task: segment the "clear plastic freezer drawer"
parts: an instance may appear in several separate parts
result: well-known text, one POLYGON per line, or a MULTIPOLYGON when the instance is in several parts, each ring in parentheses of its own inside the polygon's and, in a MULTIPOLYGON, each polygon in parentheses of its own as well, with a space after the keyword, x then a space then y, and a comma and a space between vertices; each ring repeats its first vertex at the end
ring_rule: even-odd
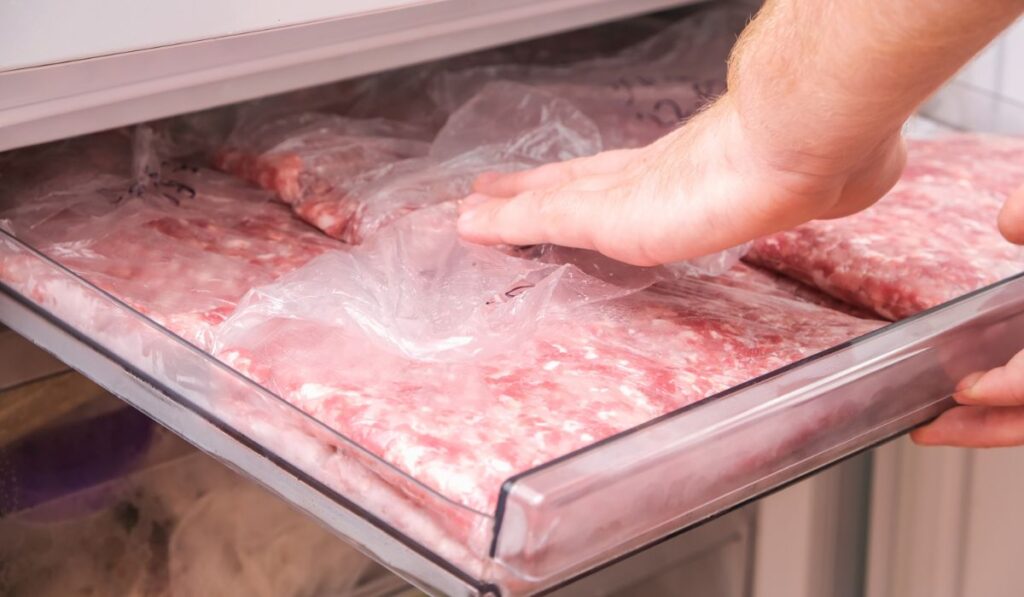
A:
POLYGON ((0 285, 0 320, 203 449, 257 479, 424 589, 443 594, 517 594, 551 587, 754 498, 922 423, 946 408, 957 379, 975 370, 1005 363, 1024 336, 1024 275, 1014 277, 794 364, 506 480, 494 512, 476 512, 449 501, 191 345, 5 232, 0 231, 0 260, 20 260, 60 295, 28 296, 7 285, 0 285))

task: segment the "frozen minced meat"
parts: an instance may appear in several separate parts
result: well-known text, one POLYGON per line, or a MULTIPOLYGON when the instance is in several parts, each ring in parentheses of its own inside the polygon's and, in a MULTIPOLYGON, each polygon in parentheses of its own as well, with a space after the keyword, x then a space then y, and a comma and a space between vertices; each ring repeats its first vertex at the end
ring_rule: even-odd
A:
MULTIPOLYGON (((183 170, 171 173, 179 186, 159 187, 136 196, 131 190, 131 179, 114 176, 99 176, 100 184, 83 188, 74 176, 61 182, 59 175, 46 182, 45 193, 26 188, 24 201, 0 213, 0 218, 17 237, 180 336, 200 346, 207 344, 209 330, 232 312, 238 300, 253 287, 268 283, 338 244, 293 217, 286 208, 272 201, 269 195, 216 172, 183 170)), ((0 278, 44 304, 71 299, 61 275, 41 267, 33 258, 12 255, 0 260, 0 278)))
MULTIPOLYGON (((471 179, 486 170, 515 170, 595 153, 603 149, 642 146, 664 135, 725 90, 725 58, 746 17, 745 12, 728 8, 704 11, 659 31, 648 39, 608 56, 595 50, 594 55, 570 64, 516 63, 515 59, 538 58, 536 52, 499 49, 333 85, 295 98, 293 110, 283 98, 260 101, 239 110, 239 121, 228 143, 214 154, 215 166, 273 191, 302 218, 332 236, 354 245, 408 212, 467 194, 471 179)), ((567 39, 593 39, 593 34, 575 33, 567 39)))
POLYGON ((971 135, 958 135, 910 142, 907 170, 892 191, 871 208, 847 218, 815 221, 756 241, 747 256, 749 261, 803 281, 849 303, 891 319, 900 319, 1024 271, 1024 249, 1007 242, 997 229, 997 215, 1008 194, 1024 185, 1024 138, 971 135))
POLYGON ((473 251, 495 251, 458 243, 430 242, 425 237, 455 238, 454 216, 444 224, 420 225, 433 211, 423 209, 377 234, 377 244, 392 234, 407 239, 387 245, 414 252, 421 247, 444 248, 421 256, 397 253, 380 260, 380 267, 356 266, 328 254, 249 296, 217 332, 215 350, 220 358, 330 427, 458 504, 483 512, 492 511, 502 482, 512 475, 874 329, 880 324, 795 299, 787 290, 764 293, 765 281, 752 286, 726 272, 726 284, 713 277, 668 279, 646 292, 590 279, 577 268, 538 270, 535 261, 509 259, 501 265, 470 267, 482 260, 473 251), (508 295, 500 290, 522 287, 515 280, 529 280, 528 288, 508 295), (353 272, 363 272, 376 286, 354 278, 353 272), (484 276, 488 284, 473 283, 484 276))
POLYGON ((399 122, 380 119, 355 119, 332 115, 308 113, 291 115, 241 128, 230 144, 214 156, 215 166, 275 192, 279 199, 290 205, 300 217, 333 237, 354 245, 397 218, 416 209, 465 196, 474 177, 485 170, 515 170, 600 151, 600 139, 594 124, 567 101, 517 83, 490 85, 454 114, 429 144, 422 129, 399 122))

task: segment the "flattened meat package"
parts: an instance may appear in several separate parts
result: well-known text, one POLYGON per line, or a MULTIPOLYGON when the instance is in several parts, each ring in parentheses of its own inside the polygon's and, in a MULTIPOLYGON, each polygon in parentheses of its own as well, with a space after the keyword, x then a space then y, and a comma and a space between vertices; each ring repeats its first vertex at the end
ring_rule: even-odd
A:
MULTIPOLYGON (((304 224, 262 192, 209 172, 167 169, 137 197, 123 174, 96 177, 94 184, 25 191, 33 200, 4 206, 3 227, 71 271, 192 342, 287 401, 236 386, 205 392, 206 408, 378 516, 471 571, 484 566, 499 486, 510 476, 876 328, 878 324, 795 298, 799 290, 744 265, 723 276, 682 277, 665 268, 632 268, 584 253, 498 249, 466 244, 457 239, 452 202, 416 210, 379 231, 359 247, 346 247, 304 224)), ((92 334, 112 320, 57 271, 5 249, 0 280, 92 334)), ((759 447, 758 459, 777 454, 806 431, 798 425, 759 447)), ((556 152, 565 146, 527 135, 521 142, 533 151, 556 152)), ((460 132, 454 128, 434 145, 458 157, 460 132)), ((116 350, 146 353, 148 345, 126 338, 116 350)), ((757 466, 761 459, 738 460, 737 467, 757 466)), ((462 122, 486 134, 484 123, 462 122)))
MULTIPOLYGON (((158 188, 134 193, 130 177, 96 174, 85 184, 75 175, 62 182, 59 175, 39 187, 22 187, 23 202, 0 211, 0 223, 21 240, 186 339, 202 347, 208 343, 209 329, 232 312, 236 303, 250 288, 271 282, 281 274, 292 270, 338 244, 293 217, 286 208, 271 201, 269 195, 215 172, 183 168, 170 173, 158 188)), ((0 279, 46 304, 63 298, 59 279, 38 268, 32 260, 13 257, 0 260, 0 279)), ((70 159, 92 148, 80 147, 69 154, 61 151, 44 157, 70 159)))
MULTIPOLYGON (((662 282, 646 292, 594 279, 575 266, 548 267, 456 241, 453 221, 440 206, 416 212, 377 234, 375 242, 345 254, 328 253, 272 285, 252 292, 217 333, 215 355, 316 418, 319 422, 425 485, 400 488, 415 501, 428 491, 475 512, 493 512, 501 484, 510 476, 876 328, 879 324, 791 298, 788 287, 764 293, 768 276, 748 288, 749 267, 724 275, 727 280, 683 278, 662 282), (391 245, 410 251, 433 246, 432 254, 404 259, 362 257, 360 249, 378 251, 390 235, 421 239, 421 244, 396 239, 391 245), (481 336, 467 339, 464 321, 481 336)), ((459 518, 442 512, 434 522, 465 542, 475 543, 459 518)), ((318 437, 355 458, 345 443, 322 432, 318 437)))
MULTIPOLYGON (((640 146, 659 138, 724 90, 726 56, 745 19, 741 10, 711 9, 688 18, 619 53, 555 66, 531 45, 485 52, 491 59, 458 58, 328 87, 319 97, 314 91, 296 97, 291 112, 286 99, 270 98, 240 111, 239 123, 226 145, 214 153, 214 166, 273 191, 302 218, 336 239, 355 245, 404 213, 465 194, 474 175, 488 169, 521 169, 547 162, 592 154, 607 148, 640 146), (492 63, 501 57, 540 60, 540 64, 492 63), (401 104, 406 97, 409 109, 376 110, 381 104, 401 104), (437 115, 420 105, 425 98, 437 115)), ((568 36, 592 42, 595 37, 578 33, 568 36)))
POLYGON ((302 218, 331 236, 356 245, 382 226, 415 209, 465 195, 474 176, 487 169, 519 169, 600 151, 600 138, 592 122, 567 101, 523 85, 509 83, 488 86, 453 114, 430 145, 422 140, 428 135, 418 127, 381 119, 362 120, 315 113, 291 115, 241 128, 230 145, 213 158, 217 167, 273 191, 302 218))
POLYGON ((746 258, 753 263, 786 274, 818 288, 842 300, 895 321, 1024 271, 1024 249, 1007 242, 997 230, 997 215, 1008 194, 1024 185, 1024 139, 962 135, 910 142, 907 170, 892 192, 866 211, 843 219, 817 221, 756 241, 746 258))

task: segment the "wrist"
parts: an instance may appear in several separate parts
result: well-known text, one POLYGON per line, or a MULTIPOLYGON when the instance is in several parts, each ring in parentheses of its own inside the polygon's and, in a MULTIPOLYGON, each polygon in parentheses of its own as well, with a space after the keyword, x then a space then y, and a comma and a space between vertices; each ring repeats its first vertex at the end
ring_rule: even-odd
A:
POLYGON ((750 124, 733 97, 726 94, 700 117, 706 121, 694 123, 711 134, 700 135, 711 142, 702 153, 717 156, 715 170, 745 179, 762 188, 777 190, 770 205, 765 206, 779 225, 790 226, 812 219, 846 215, 868 206, 883 195, 899 177, 904 163, 904 146, 898 128, 866 149, 853 152, 849 146, 836 142, 833 150, 810 150, 793 141, 791 136, 773 133, 771 129, 750 124))
POLYGON ((899 136, 902 124, 869 126, 865 123, 849 123, 838 117, 819 117, 813 108, 801 109, 798 102, 784 99, 768 101, 747 98, 743 92, 729 93, 721 99, 733 114, 737 127, 742 130, 742 136, 753 152, 772 169, 800 174, 825 180, 846 177, 859 170, 879 152, 879 147, 899 136))

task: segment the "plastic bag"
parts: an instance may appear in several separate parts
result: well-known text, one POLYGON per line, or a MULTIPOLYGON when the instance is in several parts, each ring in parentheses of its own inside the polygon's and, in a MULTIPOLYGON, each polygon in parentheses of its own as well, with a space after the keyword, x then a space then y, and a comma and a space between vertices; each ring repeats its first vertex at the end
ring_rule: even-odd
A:
POLYGON ((275 192, 282 201, 291 205, 297 215, 331 236, 353 243, 358 238, 352 230, 359 218, 361 204, 350 196, 352 190, 361 180, 378 176, 396 162, 427 154, 428 144, 421 140, 425 133, 415 127, 381 119, 361 120, 314 113, 303 113, 283 117, 251 127, 235 135, 232 145, 219 151, 213 159, 217 167, 275 192))
POLYGON ((725 90, 726 59, 737 35, 746 22, 747 12, 727 7, 710 9, 680 21, 647 40, 624 50, 615 56, 598 58, 561 66, 521 64, 489 65, 448 71, 440 74, 432 84, 432 94, 442 110, 453 110, 465 102, 489 82, 507 80, 527 83, 570 101, 598 125, 606 149, 646 145, 668 132, 725 90))
MULTIPOLYGON (((236 303, 249 289, 270 282, 338 244, 296 220, 284 207, 272 202, 269 195, 216 172, 173 167, 163 169, 162 183, 136 192, 131 177, 93 172, 92 184, 83 186, 71 160, 66 179, 49 160, 54 154, 44 151, 39 167, 56 175, 40 186, 22 186, 22 200, 0 213, 8 232, 185 338, 201 346, 207 342, 209 329, 232 312, 236 303)), ((60 290, 47 284, 46 273, 20 267, 16 259, 0 264, 0 274, 17 287, 43 293, 60 290)))
POLYGON ((450 203, 420 210, 404 218, 352 251, 327 253, 273 285, 252 291, 219 333, 230 337, 233 329, 246 329, 253 318, 279 317, 305 320, 360 330, 381 349, 418 361, 456 361, 476 359, 508 351, 527 341, 541 321, 550 314, 622 296, 647 287, 669 276, 663 268, 637 268, 623 265, 592 253, 574 263, 526 259, 459 240, 455 227, 455 206, 450 203))
POLYGON ((996 227, 998 213, 1008 194, 1024 185, 1024 139, 975 136, 955 136, 911 143, 908 164, 901 180, 888 195, 871 208, 845 219, 816 221, 754 242, 748 260, 806 282, 840 299, 891 319, 900 319, 1023 271, 1024 251, 1005 240, 996 227))
MULTIPOLYGON (((741 279, 724 285, 713 279, 682 279, 658 285, 656 289, 583 304, 557 296, 562 280, 546 269, 556 288, 531 288, 498 301, 498 322, 518 316, 533 332, 505 338, 499 325, 484 339, 500 343, 502 350, 480 350, 468 359, 437 360, 412 357, 384 343, 376 330, 350 313, 352 287, 378 289, 377 301, 357 307, 361 312, 409 320, 389 322, 389 333, 408 332, 415 335, 457 322, 457 315, 474 320, 474 330, 488 317, 488 299, 474 279, 495 280, 504 273, 505 261, 494 255, 489 263, 471 271, 460 267, 449 285, 414 263, 412 273, 434 284, 419 291, 370 271, 371 285, 318 269, 322 262, 314 262, 277 284, 252 293, 218 332, 215 352, 218 357, 350 439, 451 500, 480 512, 492 511, 501 484, 512 475, 877 327, 877 323, 747 287, 741 279), (435 319, 436 313, 451 309, 451 318, 435 319), (536 320, 538 303, 545 307, 543 316, 536 320)), ((405 262, 387 260, 392 267, 406 268, 405 262)), ((426 209, 387 230, 428 213, 426 209)), ((526 261, 518 271, 535 267, 526 261)), ((450 351, 450 345, 430 345, 450 351)))
POLYGON ((430 146, 418 139, 425 133, 416 127, 379 119, 359 120, 323 114, 296 114, 252 127, 236 135, 235 149, 226 149, 217 155, 217 167, 239 175, 276 192, 283 201, 292 205, 298 215, 329 235, 355 245, 382 226, 413 210, 466 195, 472 178, 483 170, 522 168, 599 151, 600 141, 592 123, 566 102, 521 85, 507 83, 486 87, 476 98, 454 114, 430 146))

